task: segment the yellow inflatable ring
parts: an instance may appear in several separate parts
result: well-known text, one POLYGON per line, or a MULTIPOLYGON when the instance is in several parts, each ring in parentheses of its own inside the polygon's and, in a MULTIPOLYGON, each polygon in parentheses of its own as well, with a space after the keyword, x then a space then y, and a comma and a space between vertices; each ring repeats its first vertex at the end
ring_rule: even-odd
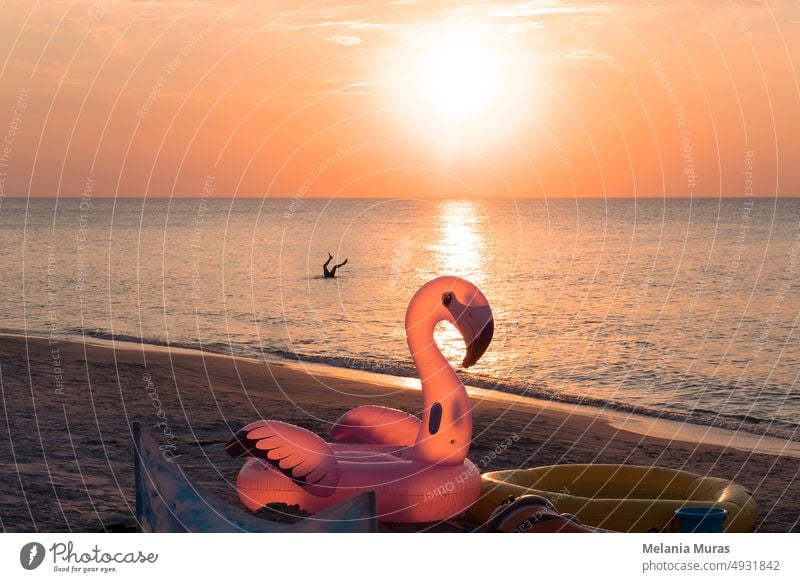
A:
POLYGON ((549 499, 559 511, 574 514, 586 525, 615 531, 643 532, 670 529, 675 510, 681 507, 712 507, 723 508, 728 512, 724 524, 724 532, 746 532, 753 526, 757 515, 757 505, 748 491, 741 486, 726 480, 670 469, 642 466, 601 464, 544 466, 538 468, 490 472, 482 475, 482 490, 480 498, 469 510, 476 522, 485 523, 493 511, 509 496, 538 495, 549 499))

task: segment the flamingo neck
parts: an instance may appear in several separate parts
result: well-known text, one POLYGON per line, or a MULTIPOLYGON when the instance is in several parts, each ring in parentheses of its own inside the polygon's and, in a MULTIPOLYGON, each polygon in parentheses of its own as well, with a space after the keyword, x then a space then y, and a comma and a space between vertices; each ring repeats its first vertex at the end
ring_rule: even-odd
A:
POLYGON ((412 458, 416 461, 451 465, 462 463, 468 453, 472 432, 472 421, 468 395, 461 381, 434 341, 434 329, 439 320, 431 317, 407 327, 409 347, 421 381, 424 406, 422 424, 414 446, 412 458))

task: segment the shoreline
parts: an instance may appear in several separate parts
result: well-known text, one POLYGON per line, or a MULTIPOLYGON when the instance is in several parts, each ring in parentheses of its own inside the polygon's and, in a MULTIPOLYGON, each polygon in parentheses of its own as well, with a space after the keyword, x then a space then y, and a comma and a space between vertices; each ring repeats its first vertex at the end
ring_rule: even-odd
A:
MULTIPOLYGON (((534 396, 520 395, 468 385, 465 387, 472 398, 510 404, 535 411, 549 410, 560 414, 596 418, 607 423, 613 428, 645 436, 690 444, 709 445, 732 448, 742 451, 781 456, 800 457, 800 442, 781 439, 770 435, 760 435, 744 431, 738 432, 725 428, 679 421, 600 407, 589 404, 580 404, 546 399, 534 396)), ((405 389, 420 391, 418 379, 374 372, 337 367, 326 364, 277 359, 282 364, 309 373, 335 378, 359 380, 370 384, 392 386, 405 389)))
MULTIPOLYGON (((681 421, 591 404, 549 399, 533 395, 524 395, 465 384, 470 397, 514 404, 537 411, 547 408, 565 415, 575 415, 602 419, 614 428, 646 436, 689 444, 704 444, 737 449, 744 452, 753 452, 781 456, 800 457, 800 442, 781 438, 771 435, 753 433, 744 429, 737 431, 732 429, 687 421, 681 421)), ((174 346, 127 340, 108 339, 87 335, 82 338, 73 336, 55 336, 56 341, 70 343, 82 343, 118 350, 138 350, 189 355, 207 358, 218 357, 263 364, 283 365, 298 371, 316 376, 363 382, 366 384, 420 391, 418 378, 345 367, 267 354, 261 359, 253 357, 226 354, 178 345, 174 346)), ((26 338, 37 341, 51 341, 46 337, 38 334, 26 335, 2 331, 0 335, 0 342, 5 338, 26 338)))
MULTIPOLYGON (((234 483, 242 461, 226 457, 222 445, 236 428, 260 417, 295 423, 326 437, 332 423, 345 411, 360 404, 381 404, 418 414, 422 402, 416 380, 321 365, 237 357, 188 349, 87 338, 84 342, 56 338, 52 347, 46 337, 0 334, 0 378, 3 388, 4 416, 0 416, 0 435, 7 432, 6 444, 0 445, 0 461, 5 469, 0 488, 8 500, 10 515, 2 514, 2 527, 11 532, 41 525, 44 531, 61 531, 65 526, 82 532, 117 523, 129 523, 133 500, 130 426, 135 419, 161 431, 157 436, 191 476, 230 502, 237 503, 234 483), (55 385, 55 362, 63 375, 61 393, 55 385)), ((483 471, 567 463, 623 463, 667 467, 734 480, 751 490, 761 509, 755 531, 797 531, 800 500, 790 493, 800 474, 800 458, 792 451, 766 448, 763 440, 752 434, 761 450, 749 450, 717 428, 703 431, 693 440, 676 440, 675 429, 664 421, 525 397, 469 387, 473 410, 473 444, 469 455, 483 471), (519 437, 511 447, 499 447, 510 436, 519 437)))
MULTIPOLYGON (((501 383, 490 386, 489 379, 465 377, 464 382, 469 392, 474 395, 495 400, 532 404, 536 408, 547 407, 567 413, 593 417, 601 416, 615 427, 640 434, 693 443, 710 444, 769 454, 800 457, 800 438, 794 439, 797 429, 775 428, 773 433, 759 431, 760 424, 735 426, 735 420, 726 419, 719 425, 719 419, 706 419, 687 413, 684 418, 678 412, 643 408, 637 405, 590 399, 578 400, 571 396, 550 397, 546 394, 521 393, 501 383), (471 384, 475 380, 482 383, 471 384)), ((158 340, 123 335, 116 337, 111 334, 85 334, 64 333, 52 337, 54 341, 85 343, 119 349, 162 350, 185 354, 201 353, 209 357, 213 355, 258 363, 272 363, 289 366, 300 371, 337 378, 361 380, 366 383, 420 389, 416 373, 408 375, 406 370, 393 372, 379 371, 370 367, 348 366, 321 360, 337 358, 315 358, 265 351, 259 356, 207 350, 201 345, 191 345, 180 342, 153 343, 158 340)), ((45 340, 51 339, 43 332, 37 331, 27 334, 11 329, 0 328, 0 339, 4 336, 45 340)))

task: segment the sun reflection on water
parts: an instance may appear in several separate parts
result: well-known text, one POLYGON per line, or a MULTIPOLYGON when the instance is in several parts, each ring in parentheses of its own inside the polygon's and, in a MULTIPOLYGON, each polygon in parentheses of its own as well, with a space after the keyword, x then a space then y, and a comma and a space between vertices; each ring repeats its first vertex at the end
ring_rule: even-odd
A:
MULTIPOLYGON (((471 201, 450 200, 439 205, 438 239, 434 246, 440 273, 454 275, 467 279, 479 286, 484 279, 484 255, 486 246, 483 230, 483 218, 480 213, 480 204, 471 201)), ((458 331, 451 325, 442 323, 436 326, 435 339, 449 361, 460 364, 464 354, 464 343, 458 331)))
POLYGON ((485 243, 482 231, 482 218, 479 213, 480 206, 476 202, 454 200, 443 202, 440 206, 440 211, 438 232, 439 238, 434 247, 436 252, 440 270, 444 273, 456 275, 467 279, 479 285, 483 278, 483 253, 485 249, 485 243))

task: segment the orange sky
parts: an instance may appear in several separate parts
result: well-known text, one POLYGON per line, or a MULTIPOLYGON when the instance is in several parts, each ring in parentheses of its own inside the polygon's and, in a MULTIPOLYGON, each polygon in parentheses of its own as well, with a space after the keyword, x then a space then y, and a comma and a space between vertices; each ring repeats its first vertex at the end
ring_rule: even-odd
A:
POLYGON ((796 67, 800 61, 800 2, 696 1, 583 3, 537 2, 454 2, 158 1, 97 0, 70 3, 6 1, 0 11, 0 196, 72 196, 89 188, 94 196, 199 196, 210 175, 217 196, 502 196, 693 196, 800 195, 800 91, 796 67))

